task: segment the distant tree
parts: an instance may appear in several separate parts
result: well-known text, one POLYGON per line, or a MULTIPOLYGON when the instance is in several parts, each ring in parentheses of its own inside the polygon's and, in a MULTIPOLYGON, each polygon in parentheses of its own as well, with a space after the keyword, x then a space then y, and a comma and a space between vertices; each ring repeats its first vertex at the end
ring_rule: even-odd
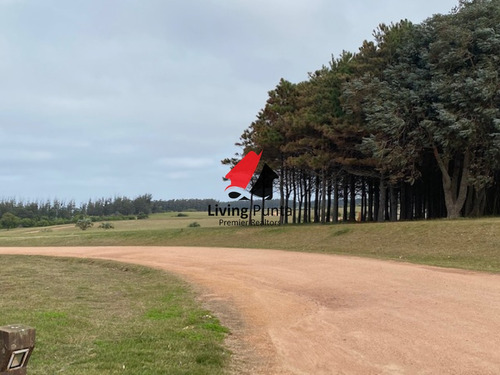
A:
POLYGON ((150 194, 144 194, 144 195, 136 197, 133 202, 134 210, 134 214, 139 214, 141 213, 146 214, 150 214, 152 211, 152 195, 150 194))
POLYGON ((20 224, 20 219, 16 216, 9 212, 7 212, 2 215, 0 222, 1 227, 9 230, 10 229, 18 227, 20 224))

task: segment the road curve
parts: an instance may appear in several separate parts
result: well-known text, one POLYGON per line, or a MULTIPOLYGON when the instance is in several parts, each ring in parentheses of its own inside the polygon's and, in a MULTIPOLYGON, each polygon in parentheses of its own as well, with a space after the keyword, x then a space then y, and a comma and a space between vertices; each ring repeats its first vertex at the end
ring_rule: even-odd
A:
POLYGON ((204 299, 234 332, 231 340, 241 354, 235 372, 239 374, 301 375, 342 374, 461 374, 474 375, 500 374, 500 275, 453 270, 360 258, 268 250, 174 247, 56 247, 52 248, 0 248, 0 254, 35 254, 108 259, 145 265, 177 273, 204 292, 204 299))

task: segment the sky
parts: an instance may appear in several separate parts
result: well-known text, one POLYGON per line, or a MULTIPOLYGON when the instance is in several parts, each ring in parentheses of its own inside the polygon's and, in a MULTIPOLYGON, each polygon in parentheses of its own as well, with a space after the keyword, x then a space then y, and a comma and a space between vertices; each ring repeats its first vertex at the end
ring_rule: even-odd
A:
POLYGON ((437 13, 449 13, 458 0, 353 0, 349 1, 319 0, 0 0, 0 199, 15 199, 19 201, 70 200, 80 203, 93 199, 123 196, 133 198, 147 193, 158 199, 213 198, 227 202, 226 183, 222 179, 230 170, 219 161, 240 151, 234 144, 264 106, 269 91, 275 88, 281 78, 297 83, 308 79, 308 74, 326 65, 345 50, 356 52, 364 40, 372 40, 373 30, 381 23, 390 23, 405 19, 418 23, 437 13))

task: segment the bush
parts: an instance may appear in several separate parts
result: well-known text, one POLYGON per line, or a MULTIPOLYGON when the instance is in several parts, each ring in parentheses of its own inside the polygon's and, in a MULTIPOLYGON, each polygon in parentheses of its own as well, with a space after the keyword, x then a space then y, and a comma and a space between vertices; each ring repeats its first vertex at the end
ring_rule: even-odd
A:
POLYGON ((201 225, 197 222, 193 222, 189 224, 188 227, 200 227, 201 225))
POLYGON ((2 216, 0 220, 0 224, 2 228, 10 229, 18 227, 20 224, 20 219, 16 216, 9 212, 5 212, 2 216))
POLYGON ((45 219, 42 219, 38 221, 35 224, 35 226, 46 227, 46 226, 50 226, 50 222, 49 221, 45 219))
POLYGON ((93 223, 91 219, 87 218, 83 219, 78 220, 75 226, 81 229, 81 230, 85 230, 93 226, 93 223))
POLYGON ((140 220, 149 218, 149 215, 145 213, 142 212, 138 214, 137 219, 140 220))
POLYGON ((29 218, 24 218, 22 219, 21 220, 21 225, 23 228, 27 228, 35 226, 35 221, 33 219, 29 218))
POLYGON ((111 223, 107 222, 106 222, 99 224, 99 228, 104 229, 114 229, 114 227, 111 223))
POLYGON ((184 213, 179 213, 178 212, 177 217, 187 217, 188 215, 184 213))

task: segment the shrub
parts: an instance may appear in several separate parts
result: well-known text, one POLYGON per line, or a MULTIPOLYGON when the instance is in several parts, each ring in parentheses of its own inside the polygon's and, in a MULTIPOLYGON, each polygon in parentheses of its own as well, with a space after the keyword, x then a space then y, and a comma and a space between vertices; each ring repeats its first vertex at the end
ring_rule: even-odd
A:
POLYGON ((179 213, 178 212, 177 217, 187 217, 188 215, 184 213, 179 213))
POLYGON ((99 225, 99 228, 104 229, 114 229, 114 227, 111 223, 107 222, 104 222, 99 225))
POLYGON ((189 224, 188 227, 200 227, 201 225, 197 222, 193 222, 189 224))
POLYGON ((35 224, 35 226, 46 227, 46 226, 50 226, 50 222, 49 221, 45 219, 42 219, 38 221, 35 224))
POLYGON ((85 230, 93 226, 93 224, 92 220, 88 218, 86 218, 78 220, 75 226, 80 228, 81 230, 85 230))
POLYGON ((137 217, 138 220, 146 219, 150 216, 147 214, 142 212, 138 214, 137 217))
POLYGON ((0 224, 2 228, 10 229, 18 227, 20 224, 20 219, 16 216, 9 212, 5 212, 2 216, 0 220, 0 224))
POLYGON ((22 219, 21 220, 21 226, 24 228, 32 227, 35 226, 35 223, 33 219, 29 218, 24 218, 22 219))

